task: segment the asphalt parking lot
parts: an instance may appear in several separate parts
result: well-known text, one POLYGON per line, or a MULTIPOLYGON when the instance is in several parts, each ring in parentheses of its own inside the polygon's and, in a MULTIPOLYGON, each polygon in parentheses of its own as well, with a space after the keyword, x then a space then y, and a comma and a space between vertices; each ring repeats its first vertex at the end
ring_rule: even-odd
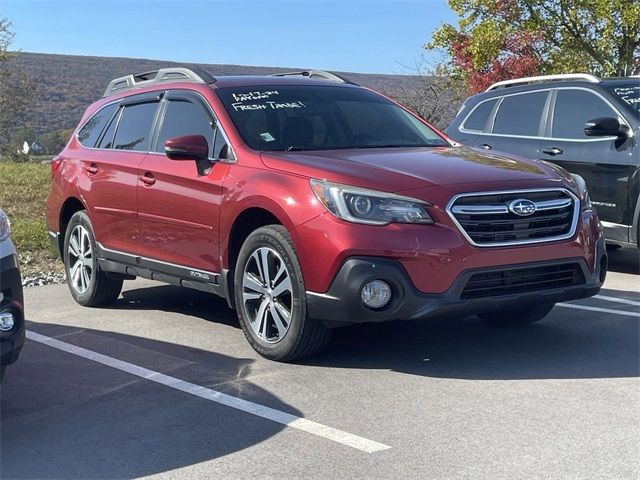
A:
POLYGON ((240 478, 464 478, 475 479, 590 478, 637 479, 640 469, 640 264, 636 250, 621 250, 610 253, 611 270, 601 296, 556 307, 545 321, 519 329, 488 327, 475 318, 355 326, 337 330, 326 354, 298 365, 277 364, 258 357, 246 342, 234 316, 223 300, 198 292, 141 280, 127 282, 119 301, 108 309, 85 309, 74 304, 65 285, 30 288, 24 291, 30 335, 18 363, 9 368, 1 393, 1 478, 124 478, 147 476, 235 479, 240 478))

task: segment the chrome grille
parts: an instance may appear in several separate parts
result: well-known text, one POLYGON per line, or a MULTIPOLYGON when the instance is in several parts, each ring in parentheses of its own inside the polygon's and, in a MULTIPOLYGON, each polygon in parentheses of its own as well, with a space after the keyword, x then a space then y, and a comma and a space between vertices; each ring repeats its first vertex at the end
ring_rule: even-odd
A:
POLYGON ((566 189, 545 189, 543 190, 525 190, 461 194, 454 197, 447 208, 447 212, 469 241, 475 246, 503 246, 553 241, 569 238, 575 233, 579 210, 579 199, 566 189), (532 206, 536 206, 533 213, 516 214, 532 206))
POLYGON ((585 284, 585 277, 578 263, 566 263, 557 265, 535 266, 505 269, 501 271, 481 272, 472 275, 461 294, 461 299, 473 299, 553 289, 585 284))

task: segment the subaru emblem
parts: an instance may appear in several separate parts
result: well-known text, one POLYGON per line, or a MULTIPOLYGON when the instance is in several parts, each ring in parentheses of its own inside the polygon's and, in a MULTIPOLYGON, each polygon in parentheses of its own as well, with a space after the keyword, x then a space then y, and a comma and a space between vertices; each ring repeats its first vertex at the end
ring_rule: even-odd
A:
POLYGON ((535 203, 529 200, 525 199, 516 199, 509 204, 508 207, 511 212, 519 216, 527 216, 531 215, 536 212, 537 208, 535 203))

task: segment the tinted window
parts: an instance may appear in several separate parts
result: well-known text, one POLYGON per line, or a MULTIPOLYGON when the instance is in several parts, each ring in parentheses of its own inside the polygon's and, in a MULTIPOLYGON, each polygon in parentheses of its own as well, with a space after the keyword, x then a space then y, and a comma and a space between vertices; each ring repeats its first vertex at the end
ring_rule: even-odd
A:
POLYGON ((168 102, 166 111, 156 147, 156 152, 164 152, 164 145, 166 140, 173 137, 187 135, 201 135, 205 137, 211 147, 213 136, 212 117, 205 111, 204 107, 188 101, 178 100, 172 100, 168 102))
POLYGON ((508 96, 504 98, 497 112, 493 129, 493 133, 513 135, 532 136, 538 136, 540 120, 547 96, 547 92, 537 92, 525 94, 508 96))
POLYGON ((126 106, 121 116, 114 141, 113 148, 124 150, 147 151, 149 144, 149 138, 151 127, 158 102, 153 102, 126 106))
POLYGON ((617 96, 621 100, 623 105, 637 118, 640 119, 640 82, 634 82, 627 84, 616 84, 607 88, 610 92, 617 96))
POLYGON ((570 138, 574 139, 587 138, 584 132, 585 123, 588 121, 598 117, 619 117, 608 104, 598 96, 590 92, 583 90, 558 90, 555 104, 553 117, 552 136, 556 138, 570 138))
POLYGON ((305 85, 301 86, 235 87, 221 88, 216 90, 243 140, 253 149, 271 151, 302 150, 324 150, 364 148, 420 147, 443 146, 448 145, 436 132, 397 105, 379 95, 364 89, 349 87, 305 85))
POLYGON ((117 107, 117 105, 113 104, 103 108, 93 115, 80 131, 78 134, 78 139, 83 146, 94 148, 100 134, 103 130, 107 123, 111 118, 117 107))
POLYGON ((98 147, 99 148, 109 149, 112 148, 113 140, 114 135, 116 127, 122 111, 121 108, 118 113, 113 117, 108 127, 99 142, 98 147))
POLYGON ((485 127, 487 121, 498 99, 494 99, 480 103, 466 120, 463 126, 464 129, 479 131, 483 131, 485 127))

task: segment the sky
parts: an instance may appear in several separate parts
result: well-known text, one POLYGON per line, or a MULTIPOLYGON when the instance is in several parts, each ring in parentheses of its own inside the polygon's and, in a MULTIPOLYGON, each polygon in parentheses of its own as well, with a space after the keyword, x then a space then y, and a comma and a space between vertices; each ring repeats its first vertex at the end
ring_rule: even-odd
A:
MULTIPOLYGON (((0 0, 0 16, 10 19, 15 37, 11 48, 31 52, 157 59, 182 62, 311 68, 367 73, 412 74, 425 53, 422 46, 441 22, 455 23, 456 19, 444 0, 355 0, 351 1, 319 0, 225 0, 0 0)), ((436 58, 427 56, 427 63, 436 58)))

